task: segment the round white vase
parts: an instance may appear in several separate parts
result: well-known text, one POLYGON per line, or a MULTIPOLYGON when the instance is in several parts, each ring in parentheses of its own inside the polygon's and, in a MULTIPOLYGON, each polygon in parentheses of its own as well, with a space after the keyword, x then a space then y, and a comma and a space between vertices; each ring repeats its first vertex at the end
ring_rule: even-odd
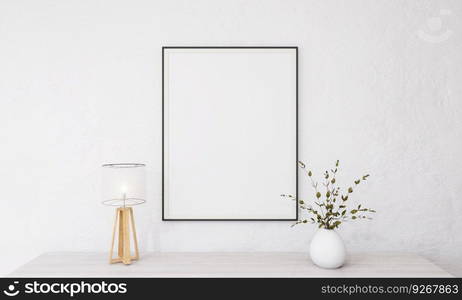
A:
POLYGON ((345 263, 346 257, 346 249, 344 243, 339 234, 335 231, 321 228, 317 231, 312 239, 310 247, 310 255, 313 263, 322 268, 332 269, 341 267, 345 263))

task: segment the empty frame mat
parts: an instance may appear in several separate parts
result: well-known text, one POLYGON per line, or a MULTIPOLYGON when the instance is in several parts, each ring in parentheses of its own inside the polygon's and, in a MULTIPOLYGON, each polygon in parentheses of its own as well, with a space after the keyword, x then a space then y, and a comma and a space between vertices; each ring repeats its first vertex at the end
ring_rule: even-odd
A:
POLYGON ((281 198, 281 194, 297 194, 297 47, 163 47, 163 220, 297 220, 297 202, 281 198))

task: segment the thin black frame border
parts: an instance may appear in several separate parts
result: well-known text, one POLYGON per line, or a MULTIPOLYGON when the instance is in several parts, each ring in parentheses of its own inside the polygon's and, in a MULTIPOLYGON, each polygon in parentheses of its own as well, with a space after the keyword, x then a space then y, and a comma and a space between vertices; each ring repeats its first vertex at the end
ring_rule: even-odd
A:
POLYGON ((299 145, 298 136, 298 63, 298 46, 162 46, 162 123, 162 221, 298 221, 299 217, 298 196, 298 143, 299 145), (296 192, 295 196, 296 206, 296 217, 293 219, 217 219, 177 219, 165 218, 165 205, 164 207, 165 197, 164 193, 165 187, 164 176, 165 168, 164 144, 165 138, 164 125, 165 121, 164 110, 164 101, 165 103, 164 94, 164 68, 165 50, 167 49, 295 49, 296 59, 296 101, 295 105, 296 113, 296 159, 295 163, 296 181, 296 192))

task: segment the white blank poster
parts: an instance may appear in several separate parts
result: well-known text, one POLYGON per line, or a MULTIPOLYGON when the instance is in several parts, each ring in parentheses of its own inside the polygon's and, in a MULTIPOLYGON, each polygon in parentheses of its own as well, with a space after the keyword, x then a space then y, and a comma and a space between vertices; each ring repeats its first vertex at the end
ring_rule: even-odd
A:
POLYGON ((295 220, 297 216, 296 202, 281 198, 281 194, 297 194, 297 48, 251 47, 219 47, 215 48, 193 47, 163 47, 163 220, 295 220))

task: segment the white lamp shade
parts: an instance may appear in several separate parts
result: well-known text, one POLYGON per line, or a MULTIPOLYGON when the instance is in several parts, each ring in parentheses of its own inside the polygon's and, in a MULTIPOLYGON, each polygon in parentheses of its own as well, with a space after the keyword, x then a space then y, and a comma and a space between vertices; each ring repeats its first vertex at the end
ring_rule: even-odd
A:
POLYGON ((135 200, 134 204, 140 199, 143 203, 146 198, 146 193, 145 189, 146 177, 145 165, 137 163, 115 163, 113 164, 104 164, 102 170, 103 170, 102 179, 102 195, 104 203, 120 203, 120 200, 129 200, 127 204, 134 203, 130 200, 135 200))

